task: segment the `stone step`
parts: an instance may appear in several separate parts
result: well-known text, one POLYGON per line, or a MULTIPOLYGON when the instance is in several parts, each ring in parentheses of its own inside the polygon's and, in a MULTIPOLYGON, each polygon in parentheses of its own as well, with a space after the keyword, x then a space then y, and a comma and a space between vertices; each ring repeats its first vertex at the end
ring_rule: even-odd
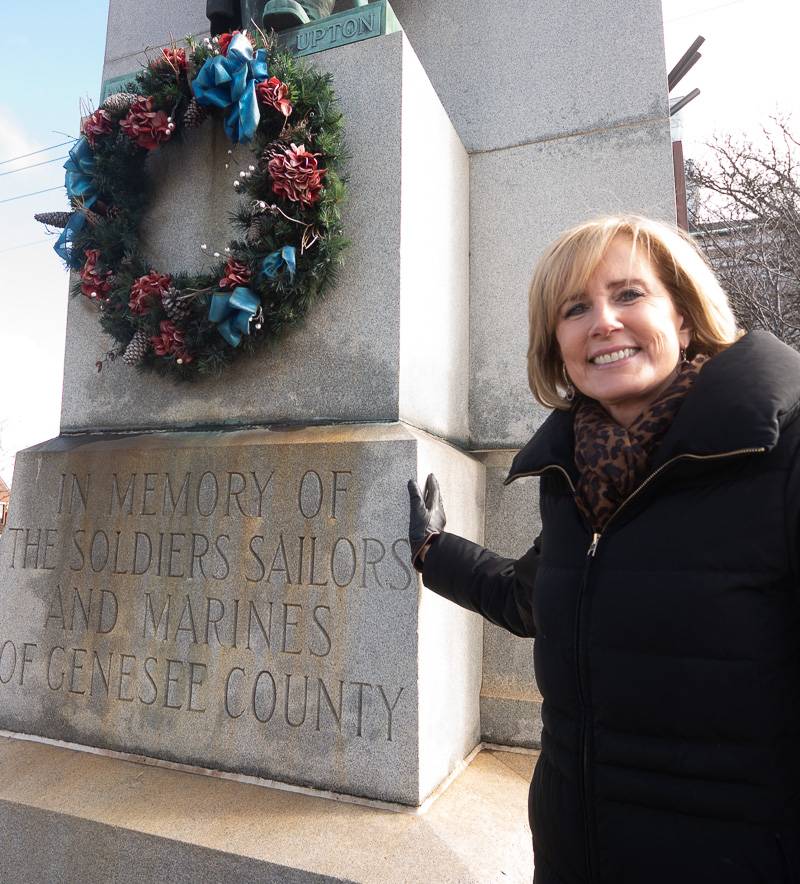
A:
POLYGON ((484 749, 424 813, 396 812, 137 763, 16 738, 1 737, 0 744, 0 863, 4 879, 21 884, 64 881, 86 884, 144 884, 148 882, 249 882, 291 884, 326 882, 476 884, 531 882, 533 867, 526 813, 528 784, 537 754, 484 749))

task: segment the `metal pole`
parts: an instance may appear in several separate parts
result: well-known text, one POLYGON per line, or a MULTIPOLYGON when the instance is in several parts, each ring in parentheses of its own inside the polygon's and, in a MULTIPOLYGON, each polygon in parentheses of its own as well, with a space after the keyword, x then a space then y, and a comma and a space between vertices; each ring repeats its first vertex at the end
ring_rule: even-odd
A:
POLYGON ((674 115, 700 94, 700 88, 696 88, 682 98, 670 108, 670 116, 674 115))
POLYGON ((699 48, 705 41, 704 37, 698 36, 670 72, 668 76, 668 87, 670 92, 677 83, 691 66, 689 63, 699 48))

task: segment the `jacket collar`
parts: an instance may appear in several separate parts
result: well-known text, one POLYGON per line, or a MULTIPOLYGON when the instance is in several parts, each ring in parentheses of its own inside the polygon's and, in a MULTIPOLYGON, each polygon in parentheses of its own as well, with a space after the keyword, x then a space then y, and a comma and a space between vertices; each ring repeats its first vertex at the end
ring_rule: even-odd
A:
POLYGON ((526 445, 514 457, 509 474, 504 484, 526 475, 534 475, 551 466, 559 467, 567 473, 574 485, 577 480, 577 472, 573 456, 574 449, 573 416, 572 411, 560 410, 553 410, 526 445))
MULTIPOLYGON (((767 332, 755 330, 709 361, 703 368, 661 444, 652 463, 653 470, 672 458, 686 454, 707 456, 747 450, 771 450, 778 442, 782 428, 795 418, 800 408, 800 355, 767 332)), ((571 411, 554 411, 514 459, 506 483, 525 475, 537 474, 549 467, 560 467, 575 482, 578 474, 574 464, 573 415, 571 411)))

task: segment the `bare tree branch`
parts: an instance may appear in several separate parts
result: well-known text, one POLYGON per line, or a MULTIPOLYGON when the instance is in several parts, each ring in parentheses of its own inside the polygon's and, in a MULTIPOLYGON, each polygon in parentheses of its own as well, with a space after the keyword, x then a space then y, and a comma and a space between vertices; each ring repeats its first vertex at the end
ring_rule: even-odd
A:
POLYGON ((728 294, 739 323, 746 329, 763 328, 800 350, 800 140, 791 132, 789 119, 777 117, 765 128, 759 143, 723 136, 710 143, 711 160, 701 166, 689 160, 686 167, 690 228, 704 249, 728 294))

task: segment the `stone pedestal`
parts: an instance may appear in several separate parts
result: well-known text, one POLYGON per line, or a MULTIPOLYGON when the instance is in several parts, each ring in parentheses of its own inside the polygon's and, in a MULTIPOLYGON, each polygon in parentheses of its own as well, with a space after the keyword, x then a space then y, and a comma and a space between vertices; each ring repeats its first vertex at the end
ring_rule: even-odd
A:
MULTIPOLYGON (((450 366, 417 361, 429 373, 428 393, 419 399, 437 411, 444 400, 461 402, 461 392, 435 396, 443 381, 460 392, 463 374, 454 355, 469 356, 466 449, 503 449, 508 460, 547 416, 531 399, 526 380, 527 316, 526 291, 536 257, 559 231, 592 215, 613 211, 632 211, 671 220, 675 213, 661 8, 658 0, 602 0, 596 3, 493 4, 489 15, 485 1, 392 0, 391 6, 469 156, 469 275, 468 340, 464 342, 461 321, 442 298, 421 297, 417 313, 408 310, 406 327, 434 329, 427 358, 435 357, 441 345, 448 349, 450 366)), ((538 740, 538 696, 530 672, 530 644, 487 626, 481 706, 484 739, 528 742, 531 720, 538 740)), ((163 0, 147 16, 131 17, 123 0, 111 0, 104 80, 135 71, 142 46, 164 44, 172 33, 202 33, 206 27, 201 0, 190 3, 163 0)), ((493 467, 487 477, 487 544, 510 556, 525 551, 536 534, 535 480, 501 490, 501 467, 493 467), (514 542, 508 541, 509 530, 519 533, 514 542)), ((379 39, 366 41, 356 48, 372 64, 368 97, 384 95, 385 74, 372 53, 379 39)), ((451 436, 426 415, 406 413, 400 404, 396 414, 464 445, 461 423, 451 436)), ((313 55, 313 63, 339 74, 339 49, 313 55)), ((381 174, 362 151, 353 170, 381 174)), ((87 372, 77 395, 90 395, 95 380, 87 372)), ((437 174, 448 170, 440 149, 427 154, 436 157, 437 174)), ((412 119, 420 108, 407 101, 404 117, 412 119)), ((468 214, 457 210, 448 223, 459 224, 468 214)), ((245 402, 241 413, 246 418, 258 409, 245 402)), ((166 421, 178 420, 175 409, 167 407, 166 421)), ((427 274, 432 262, 422 261, 417 270, 427 274)), ((81 410, 67 405, 65 421, 81 410)), ((350 7, 348 0, 338 0, 337 13, 350 7)), ((356 137, 370 140, 375 133, 363 131, 356 137)), ((438 201, 428 200, 427 207, 438 211, 438 201)), ((385 375, 376 371, 376 389, 385 375)), ((360 419, 375 419, 365 410, 360 419)))
POLYGON ((480 619, 420 589, 409 562, 407 480, 436 472, 450 506, 453 531, 482 540, 484 477, 480 463, 428 435, 397 424, 282 431, 65 437, 21 452, 16 462, 14 507, 0 549, 0 728, 390 802, 419 805, 479 742, 480 619))

